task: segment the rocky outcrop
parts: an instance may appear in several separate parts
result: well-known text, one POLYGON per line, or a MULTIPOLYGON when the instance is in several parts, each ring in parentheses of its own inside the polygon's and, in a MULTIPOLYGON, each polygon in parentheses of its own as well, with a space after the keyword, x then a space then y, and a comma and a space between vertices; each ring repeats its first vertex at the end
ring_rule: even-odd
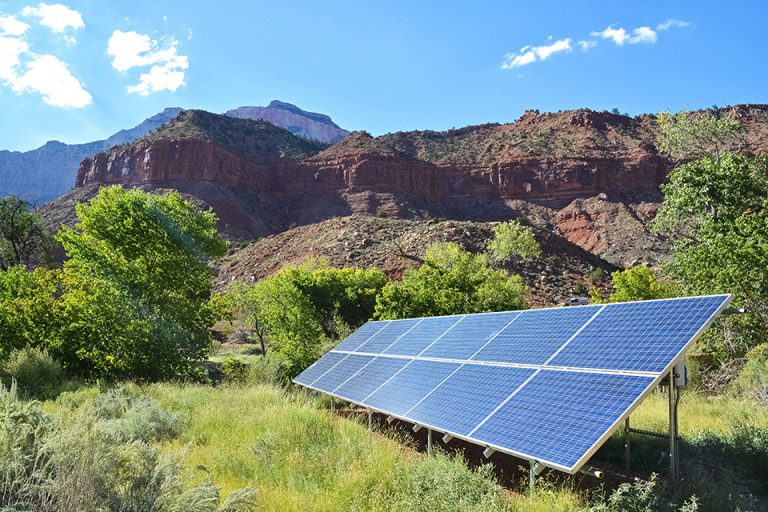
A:
MULTIPOLYGON (((259 237, 338 216, 357 213, 402 218, 441 217, 460 220, 493 221, 524 216, 543 227, 554 230, 572 242, 621 266, 642 260, 656 261, 666 252, 666 245, 647 231, 646 224, 654 216, 661 199, 659 188, 672 164, 658 154, 655 143, 657 129, 654 116, 627 117, 613 114, 581 110, 552 114, 527 113, 510 125, 484 125, 443 132, 407 132, 374 137, 360 131, 329 147, 313 144, 267 123, 234 119, 191 110, 146 138, 95 156, 82 163, 77 180, 78 187, 113 183, 154 188, 176 188, 213 205, 230 235, 246 238, 259 237)), ((766 151, 768 144, 762 145, 768 132, 768 106, 737 107, 747 128, 747 144, 752 152, 766 151)))

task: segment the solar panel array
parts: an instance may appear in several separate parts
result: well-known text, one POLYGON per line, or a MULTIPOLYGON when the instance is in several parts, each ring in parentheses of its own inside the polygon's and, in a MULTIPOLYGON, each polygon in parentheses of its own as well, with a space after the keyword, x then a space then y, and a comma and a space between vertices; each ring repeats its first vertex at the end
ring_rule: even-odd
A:
POLYGON ((368 322, 294 379, 294 383, 463 439, 574 474, 634 408, 670 370, 693 341, 730 302, 731 295, 708 296, 573 307, 368 322))

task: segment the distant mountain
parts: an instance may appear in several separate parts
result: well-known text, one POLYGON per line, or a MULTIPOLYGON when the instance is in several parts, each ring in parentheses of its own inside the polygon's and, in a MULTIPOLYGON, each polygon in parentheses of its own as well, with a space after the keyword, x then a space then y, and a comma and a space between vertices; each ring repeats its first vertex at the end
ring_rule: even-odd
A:
MULTIPOLYGON (((134 141, 163 126, 185 110, 179 108, 167 108, 162 112, 149 118, 133 128, 119 131, 106 139, 87 143, 69 145, 53 140, 37 149, 25 152, 0 151, 0 197, 10 193, 21 197, 35 205, 44 203, 62 195, 74 186, 78 167, 81 161, 105 150, 134 141)), ((225 113, 228 117, 267 121, 305 139, 310 139, 326 143, 339 141, 349 133, 339 127, 326 115, 307 112, 293 105, 275 100, 266 107, 241 107, 225 113)))
POLYGON ((0 151, 0 196, 11 194, 19 196, 35 205, 49 201, 65 193, 74 186, 78 167, 82 160, 101 151, 130 142, 160 127, 176 117, 183 110, 179 108, 167 108, 160 113, 147 119, 132 129, 122 130, 103 140, 88 143, 68 145, 57 141, 50 141, 38 149, 25 152, 0 151))
POLYGON ((241 107, 226 112, 225 115, 237 118, 268 121, 287 130, 296 135, 330 144, 337 142, 345 138, 350 133, 334 123, 329 116, 305 111, 291 104, 275 100, 266 107, 241 107))

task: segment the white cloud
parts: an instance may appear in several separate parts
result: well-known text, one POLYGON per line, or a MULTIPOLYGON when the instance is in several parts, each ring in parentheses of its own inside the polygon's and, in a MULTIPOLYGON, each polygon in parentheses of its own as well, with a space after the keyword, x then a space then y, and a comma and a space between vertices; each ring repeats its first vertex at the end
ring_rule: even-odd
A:
POLYGON ((185 84, 186 71, 189 67, 189 60, 187 55, 179 55, 177 49, 178 41, 172 38, 164 40, 164 45, 144 34, 140 34, 134 31, 126 32, 115 30, 109 40, 107 49, 107 53, 113 58, 112 65, 117 71, 124 72, 134 68, 151 66, 149 71, 140 75, 138 84, 130 86, 125 90, 130 93, 135 93, 145 96, 151 93, 165 90, 174 91, 185 84))
POLYGON ((40 55, 33 58, 22 75, 16 77, 10 82, 13 90, 17 92, 36 92, 41 94, 46 104, 59 107, 72 107, 79 108, 84 107, 92 103, 92 96, 85 90, 80 82, 69 71, 66 64, 54 56, 50 55, 40 55))
POLYGON ((14 80, 17 74, 17 69, 21 62, 21 56, 27 53, 29 50, 27 43, 21 39, 13 37, 8 37, 0 36, 0 80, 7 82, 14 80))
POLYGON ((511 69, 527 65, 537 61, 544 60, 557 53, 572 51, 571 38, 566 39, 558 40, 550 44, 546 45, 532 47, 526 46, 520 49, 519 53, 509 53, 505 55, 502 69, 511 69))
POLYGON ((612 40, 617 45, 622 46, 626 43, 631 44, 640 44, 638 43, 654 44, 657 40, 657 33, 651 27, 643 26, 633 29, 631 33, 627 32, 624 28, 614 28, 611 25, 602 31, 591 32, 590 34, 595 37, 599 37, 612 40))
POLYGON ((65 32, 69 28, 76 30, 84 28, 85 24, 80 13, 62 4, 50 4, 40 3, 38 7, 25 7, 22 11, 23 16, 35 17, 39 18, 40 24, 49 28, 54 32, 59 33, 65 32))
POLYGON ((692 25, 690 22, 684 20, 674 19, 668 19, 663 22, 657 25, 656 29, 659 31, 663 31, 667 30, 671 28, 686 28, 692 25))
POLYGON ((19 20, 15 16, 9 15, 0 15, 0 35, 5 36, 11 36, 15 37, 22 36, 30 27, 29 25, 19 20))
MULTIPOLYGON (((92 103, 92 98, 77 78, 70 73, 66 64, 53 55, 37 54, 31 50, 26 39, 26 34, 30 26, 12 16, 2 15, 0 19, 0 83, 18 93, 38 93, 43 97, 43 101, 52 106, 81 108, 92 103)), ((47 6, 41 3, 41 8, 47 6)))
POLYGON ((588 52, 589 50, 597 45, 597 41, 589 40, 591 41, 583 40, 579 40, 577 44, 582 52, 588 52))

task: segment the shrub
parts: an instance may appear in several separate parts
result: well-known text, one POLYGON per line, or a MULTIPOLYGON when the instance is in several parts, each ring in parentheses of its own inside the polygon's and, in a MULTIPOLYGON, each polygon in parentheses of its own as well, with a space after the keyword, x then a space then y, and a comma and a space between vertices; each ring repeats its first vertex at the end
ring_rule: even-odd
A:
POLYGON ((747 355, 747 361, 745 365, 734 382, 734 387, 744 394, 764 403, 768 403, 768 343, 764 343, 752 349, 747 355))
POLYGON ((250 371, 250 365, 244 361, 241 360, 234 357, 227 357, 222 364, 222 369, 224 373, 224 381, 228 383, 243 384, 247 382, 250 371))
POLYGON ((21 396, 42 399, 47 399, 56 396, 61 390, 63 383, 63 371, 61 365, 41 349, 28 347, 12 351, 0 368, 0 377, 7 386, 12 379, 17 382, 21 396))
POLYGON ((228 512, 256 510, 256 494, 250 487, 236 491, 220 505, 219 489, 210 483, 196 484, 190 469, 181 463, 185 452, 175 454, 163 451, 151 441, 175 437, 178 433, 178 417, 164 410, 155 401, 143 396, 135 396, 124 389, 113 390, 90 399, 86 397, 72 422, 60 423, 42 410, 38 402, 25 402, 19 398, 13 384, 10 390, 0 389, 0 473, 0 510, 33 510, 45 512, 63 510, 146 511, 167 512, 181 510, 228 512))

